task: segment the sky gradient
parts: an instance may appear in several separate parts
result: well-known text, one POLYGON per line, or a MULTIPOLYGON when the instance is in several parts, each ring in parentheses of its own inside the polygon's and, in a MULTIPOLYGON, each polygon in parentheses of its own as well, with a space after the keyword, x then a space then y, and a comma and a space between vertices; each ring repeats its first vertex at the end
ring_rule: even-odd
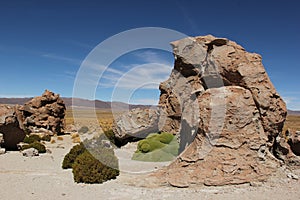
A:
MULTIPOLYGON (((277 0, 271 1, 240 1, 236 0, 218 1, 201 1, 197 0, 185 1, 177 0, 153 1, 112 1, 15 1, 0 1, 0 67, 1 71, 0 86, 0 97, 24 97, 40 95, 46 88, 67 97, 72 97, 74 80, 81 64, 87 56, 99 43, 116 34, 130 29, 144 27, 161 27, 175 30, 190 36, 194 36, 211 34, 218 37, 225 37, 235 41, 240 44, 248 51, 258 53, 262 55, 265 68, 277 90, 285 100, 289 109, 300 110, 300 97, 299 82, 300 68, 298 59, 300 55, 300 25, 299 1, 294 0, 281 1, 277 0)), ((130 71, 132 67, 149 63, 159 63, 154 71, 151 67, 137 68, 129 78, 134 76, 138 77, 137 81, 145 81, 143 74, 147 73, 150 79, 160 82, 169 76, 173 63, 173 58, 171 53, 153 49, 144 49, 146 50, 135 51, 122 56, 111 64, 112 69, 116 69, 115 73, 108 73, 103 76, 95 93, 95 98, 106 101, 110 101, 113 87, 119 80, 118 72, 130 71)), ((159 92, 155 83, 135 92, 129 102, 146 104, 158 102, 159 92)), ((128 82, 127 88, 134 87, 134 83, 128 82)))

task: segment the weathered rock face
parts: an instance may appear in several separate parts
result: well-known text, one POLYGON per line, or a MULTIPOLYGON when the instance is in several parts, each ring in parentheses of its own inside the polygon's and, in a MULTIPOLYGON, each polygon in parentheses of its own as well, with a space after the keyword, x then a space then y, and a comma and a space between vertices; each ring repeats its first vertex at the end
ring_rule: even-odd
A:
POLYGON ((15 106, 1 105, 0 106, 0 131, 3 135, 3 143, 4 144, 0 145, 8 150, 13 150, 17 149, 17 143, 22 142, 25 136, 25 133, 21 126, 21 124, 19 123, 17 115, 18 111, 15 106))
POLYGON ((0 105, 0 131, 3 135, 4 142, 3 147, 9 150, 14 150, 18 149, 17 144, 23 141, 26 134, 34 133, 35 134, 40 134, 41 136, 48 135, 58 134, 62 132, 64 127, 64 123, 65 107, 64 103, 58 95, 46 90, 41 97, 36 97, 22 106, 16 105, 18 106, 0 105))
POLYGON ((121 145, 125 144, 130 141, 133 141, 145 138, 148 134, 153 133, 158 131, 158 111, 155 109, 143 109, 137 108, 131 110, 127 113, 119 116, 114 120, 113 129, 113 131, 117 140, 118 140, 121 145))
POLYGON ((300 131, 288 130, 284 133, 279 134, 276 140, 274 151, 274 153, 278 159, 282 160, 285 164, 292 168, 299 166, 300 166, 300 131))
POLYGON ((273 149, 276 137, 282 130, 286 115, 286 108, 284 102, 277 93, 268 76, 262 64, 260 55, 246 52, 243 48, 236 43, 223 38, 217 38, 210 35, 204 37, 186 38, 172 43, 175 57, 175 65, 169 79, 160 85, 161 94, 159 105, 161 109, 160 123, 164 120, 164 124, 160 126, 162 131, 172 131, 179 132, 182 153, 171 165, 155 174, 162 180, 167 180, 169 184, 179 187, 186 187, 192 184, 219 185, 244 183, 254 181, 266 180, 268 176, 274 172, 278 163, 274 156, 270 153, 273 149))
POLYGON ((19 107, 22 117, 22 123, 24 127, 28 132, 33 133, 38 133, 44 135, 48 135, 59 134, 63 131, 64 127, 65 105, 63 101, 59 96, 59 95, 47 90, 41 95, 43 96, 36 97, 31 100, 24 105, 19 107))

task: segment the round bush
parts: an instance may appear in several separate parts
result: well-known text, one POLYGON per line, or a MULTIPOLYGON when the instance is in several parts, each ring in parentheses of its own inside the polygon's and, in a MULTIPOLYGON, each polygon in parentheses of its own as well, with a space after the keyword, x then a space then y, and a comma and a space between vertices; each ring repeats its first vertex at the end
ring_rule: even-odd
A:
POLYGON ((100 161, 96 159, 87 151, 85 151, 85 152, 78 156, 75 161, 73 165, 73 171, 74 181, 78 183, 102 183, 106 181, 111 179, 115 179, 119 174, 119 170, 108 167, 100 162, 100 161))
POLYGON ((145 153, 149 152, 151 147, 150 148, 149 142, 148 144, 145 140, 140 146, 139 150, 140 148, 140 152, 141 150, 144 154, 145 153))
POLYGON ((164 132, 163 132, 157 136, 160 142, 165 143, 163 144, 168 144, 173 140, 174 136, 172 134, 164 132))
POLYGON ((23 150, 31 148, 33 148, 37 150, 38 150, 39 153, 46 153, 46 147, 44 145, 37 141, 33 142, 33 143, 23 146, 22 149, 23 150))
POLYGON ((140 141, 137 146, 137 150, 134 154, 132 158, 134 160, 144 161, 149 162, 157 162, 170 161, 174 159, 178 154, 179 144, 176 138, 172 134, 166 133, 162 133, 160 134, 151 134, 145 139, 140 141))
POLYGON ((151 139, 147 139, 141 140, 138 144, 138 150, 145 153, 153 151, 156 149, 159 149, 164 147, 166 145, 162 143, 161 142, 156 140, 152 138, 151 139))
POLYGON ((65 169, 72 168, 72 166, 78 156, 86 151, 86 149, 83 144, 84 143, 81 143, 77 145, 72 148, 69 153, 65 156, 62 164, 62 168, 65 169))

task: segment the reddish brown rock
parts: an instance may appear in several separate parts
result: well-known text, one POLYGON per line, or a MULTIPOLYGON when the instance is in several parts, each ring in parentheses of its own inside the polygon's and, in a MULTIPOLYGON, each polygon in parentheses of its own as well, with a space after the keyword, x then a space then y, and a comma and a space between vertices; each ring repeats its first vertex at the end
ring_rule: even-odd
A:
POLYGON ((49 135, 59 134, 63 132, 64 128, 64 119, 66 107, 63 101, 58 94, 54 94, 53 92, 47 90, 41 95, 43 96, 36 97, 23 105, 25 106, 20 106, 19 109, 22 113, 22 123, 25 129, 30 133, 38 133, 42 135, 46 134, 49 135))
POLYGON ((0 133, 3 134, 3 140, 1 146, 8 150, 16 150, 17 148, 17 144, 23 140, 25 136, 25 133, 21 125, 18 120, 18 111, 16 106, 2 105, 0 105, 0 133))
POLYGON ((286 109, 285 104, 274 88, 262 64, 260 55, 247 52, 236 43, 224 38, 216 38, 210 35, 205 37, 186 38, 172 43, 175 57, 175 65, 169 79, 160 85, 161 94, 159 105, 161 109, 160 128, 164 131, 173 131, 179 133, 180 144, 182 153, 178 157, 170 166, 155 174, 161 181, 166 181, 173 186, 186 187, 192 184, 218 185, 235 184, 266 180, 268 176, 276 171, 279 162, 272 154, 276 145, 276 138, 282 130, 286 115, 286 109))

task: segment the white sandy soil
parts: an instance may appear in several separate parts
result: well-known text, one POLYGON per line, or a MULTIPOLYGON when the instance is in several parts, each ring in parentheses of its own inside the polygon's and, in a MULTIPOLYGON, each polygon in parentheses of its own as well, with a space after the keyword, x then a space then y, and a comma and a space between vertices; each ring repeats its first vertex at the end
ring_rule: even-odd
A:
MULTIPOLYGON (((157 199, 167 200, 188 199, 217 199, 228 200, 253 199, 257 200, 268 199, 289 199, 293 200, 300 199, 300 180, 291 179, 281 175, 272 178, 269 182, 262 184, 254 184, 254 187, 247 184, 236 186, 214 187, 197 187, 181 189, 168 186, 156 188, 138 186, 138 182, 145 181, 145 174, 139 172, 144 171, 151 171, 169 163, 142 163, 130 161, 131 153, 135 146, 131 144, 115 152, 119 158, 121 171, 120 176, 115 180, 109 181, 103 184, 78 184, 73 182, 72 170, 63 170, 61 166, 63 158, 69 151, 72 145, 70 136, 64 136, 64 141, 58 141, 54 144, 47 143, 47 148, 53 152, 39 155, 41 156, 31 158, 23 157, 20 152, 8 152, 4 155, 0 155, 0 200, 7 200, 15 199, 22 200, 33 200, 37 199, 50 200, 70 199, 74 200, 89 199, 110 199, 121 200, 148 199, 146 200, 157 199)), ((300 175, 300 170, 293 173, 300 175)))

